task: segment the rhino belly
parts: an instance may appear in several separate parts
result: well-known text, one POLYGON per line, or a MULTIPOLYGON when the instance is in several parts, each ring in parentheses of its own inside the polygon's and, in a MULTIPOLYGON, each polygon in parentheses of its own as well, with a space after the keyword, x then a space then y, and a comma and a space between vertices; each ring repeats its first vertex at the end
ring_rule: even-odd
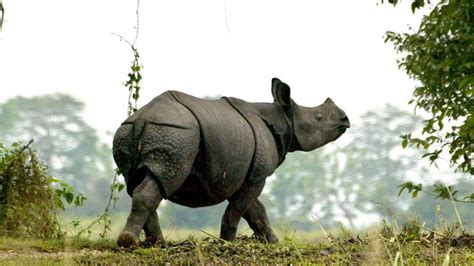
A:
POLYGON ((229 198, 234 192, 224 189, 219 190, 216 186, 211 189, 211 184, 204 178, 200 177, 195 174, 191 174, 186 180, 183 185, 179 188, 177 192, 172 195, 169 200, 175 203, 185 206, 194 208, 198 207, 202 207, 215 205, 229 198))

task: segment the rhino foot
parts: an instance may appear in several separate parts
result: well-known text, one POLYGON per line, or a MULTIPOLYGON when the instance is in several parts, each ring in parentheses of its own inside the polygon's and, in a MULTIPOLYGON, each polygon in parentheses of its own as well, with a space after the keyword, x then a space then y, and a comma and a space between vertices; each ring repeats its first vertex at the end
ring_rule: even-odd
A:
POLYGON ((273 234, 269 235, 257 235, 255 233, 253 237, 258 241, 263 243, 267 243, 274 244, 279 242, 278 238, 273 234))
POLYGON ((128 230, 123 230, 120 234, 118 239, 117 242, 118 246, 126 248, 132 247, 130 246, 135 245, 138 243, 138 239, 137 236, 130 231, 128 230))

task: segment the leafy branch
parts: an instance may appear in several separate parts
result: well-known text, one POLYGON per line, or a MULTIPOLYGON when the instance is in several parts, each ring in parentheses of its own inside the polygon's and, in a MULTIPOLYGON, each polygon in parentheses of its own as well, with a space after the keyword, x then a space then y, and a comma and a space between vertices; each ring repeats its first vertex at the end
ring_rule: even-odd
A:
POLYGON ((453 186, 449 186, 441 184, 435 184, 434 187, 433 192, 429 192, 423 189, 422 183, 415 185, 411 182, 407 182, 399 186, 399 190, 398 197, 405 189, 411 194, 413 198, 417 197, 418 193, 421 191, 436 198, 443 199, 447 199, 451 201, 457 219, 462 231, 466 231, 462 221, 461 216, 455 202, 468 203, 474 203, 474 193, 468 196, 465 196, 462 200, 455 197, 458 192, 453 186))
MULTIPOLYGON (((411 5, 411 9, 414 14, 417 9, 420 9, 425 6, 426 2, 428 4, 430 4, 431 1, 429 0, 413 0, 411 5)), ((392 5, 395 6, 401 1, 397 0, 388 0, 387 2, 392 5)), ((382 5, 384 2, 384 0, 381 0, 382 5)))
POLYGON ((35 141, 32 139, 18 151, 15 156, 10 162, 8 166, 6 168, 2 173, 1 175, 3 175, 9 171, 14 164, 20 157, 24 152, 25 150, 29 149, 29 146, 35 141))
POLYGON ((452 200, 456 202, 465 203, 474 203, 474 192, 470 195, 465 196, 461 199, 454 196, 459 192, 453 186, 449 186, 442 184, 438 183, 433 185, 433 191, 428 191, 423 188, 423 184, 420 183, 415 185, 413 182, 407 182, 398 186, 399 188, 398 197, 406 190, 414 199, 418 196, 419 192, 422 192, 434 197, 437 199, 445 199, 452 200))
POLYGON ((130 115, 137 111, 137 103, 140 96, 140 90, 141 88, 140 83, 142 79, 141 71, 143 67, 139 62, 140 56, 136 44, 139 34, 140 23, 139 22, 139 14, 140 0, 137 0, 136 15, 135 37, 132 43, 121 35, 115 33, 111 33, 116 36, 129 45, 129 46, 132 51, 134 58, 130 67, 130 71, 127 75, 128 79, 124 82, 124 86, 128 89, 129 93, 128 102, 128 115, 130 115))

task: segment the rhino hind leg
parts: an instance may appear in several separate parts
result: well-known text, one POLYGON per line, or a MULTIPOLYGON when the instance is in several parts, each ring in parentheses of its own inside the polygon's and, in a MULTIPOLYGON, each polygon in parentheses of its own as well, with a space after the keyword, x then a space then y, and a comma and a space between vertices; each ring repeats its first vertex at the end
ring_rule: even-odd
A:
POLYGON ((137 244, 139 234, 145 225, 145 231, 150 240, 156 239, 156 241, 160 240, 161 232, 158 221, 158 217, 156 214, 156 210, 163 197, 156 181, 149 172, 147 174, 143 181, 134 189, 132 199, 132 208, 126 224, 120 234, 117 242, 120 247, 129 247, 137 244))
POLYGON ((229 199, 229 203, 222 218, 221 227, 220 237, 225 240, 230 241, 235 240, 237 231, 238 224, 241 218, 248 210, 251 205, 255 201, 262 191, 265 184, 265 180, 264 180, 257 183, 244 187, 239 190, 229 199))
POLYGON ((270 223, 264 206, 257 198, 251 205, 243 216, 248 223, 250 227, 254 232, 255 236, 258 240, 270 243, 277 243, 278 239, 271 228, 270 223))
POLYGON ((146 247, 152 246, 158 243, 163 244, 167 243, 166 242, 162 234, 162 232, 160 226, 157 212, 156 211, 151 213, 149 217, 144 226, 143 229, 145 233, 145 241, 141 244, 146 247))

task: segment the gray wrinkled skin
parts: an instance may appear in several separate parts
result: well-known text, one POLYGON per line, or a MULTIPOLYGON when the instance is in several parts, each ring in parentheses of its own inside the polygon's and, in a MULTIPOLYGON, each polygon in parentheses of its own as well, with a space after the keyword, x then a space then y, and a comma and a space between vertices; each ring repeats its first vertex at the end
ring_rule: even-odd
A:
POLYGON ((329 97, 323 104, 313 108, 299 106, 291 99, 289 86, 274 77, 272 84, 273 103, 249 103, 239 99, 227 97, 216 100, 201 99, 176 91, 168 91, 158 96, 124 121, 114 135, 113 152, 115 161, 125 178, 128 193, 132 198, 132 209, 125 226, 118 239, 119 246, 128 247, 137 244, 138 235, 143 228, 146 238, 145 244, 152 245, 158 242, 164 243, 156 211, 161 200, 166 199, 181 205, 192 207, 211 206, 227 200, 228 205, 222 218, 220 238, 230 241, 235 239, 239 221, 242 217, 248 222, 256 237, 261 240, 273 243, 279 241, 271 228, 264 206, 258 199, 264 187, 266 177, 270 176, 283 161, 288 152, 314 150, 340 137, 351 126, 346 115, 329 97))

